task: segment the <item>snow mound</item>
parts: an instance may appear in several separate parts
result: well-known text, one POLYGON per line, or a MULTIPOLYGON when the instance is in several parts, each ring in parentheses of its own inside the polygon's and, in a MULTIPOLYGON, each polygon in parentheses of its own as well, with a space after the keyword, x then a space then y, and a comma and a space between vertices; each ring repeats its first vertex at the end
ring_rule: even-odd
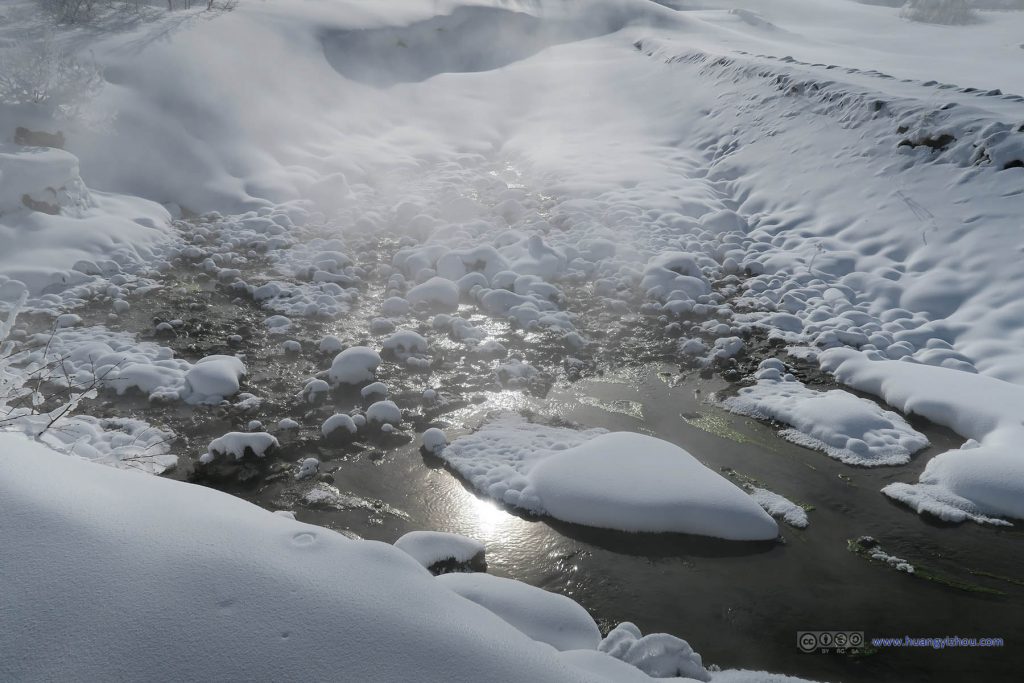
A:
POLYGON ((346 349, 336 356, 329 371, 329 377, 332 384, 336 385, 355 385, 370 382, 375 379, 375 371, 381 362, 381 357, 377 352, 367 347, 357 346, 346 349))
POLYGON ((945 452, 929 461, 917 484, 893 483, 881 489, 887 496, 906 504, 920 513, 926 512, 947 521, 958 522, 969 520, 981 523, 1008 524, 996 517, 1003 516, 1024 520, 1024 458, 1020 458, 1017 442, 1008 447, 1001 442, 984 445, 972 440, 959 449, 945 452))
POLYGON ((232 396, 240 390, 240 378, 246 374, 246 367, 239 358, 233 356, 219 355, 212 355, 201 359, 186 373, 184 378, 186 386, 191 395, 190 400, 201 402, 218 401, 223 398, 232 396))
POLYGON ((13 425, 29 435, 37 435, 38 441, 57 451, 109 466, 160 474, 177 463, 178 457, 170 452, 174 432, 158 428, 145 421, 132 418, 99 418, 88 415, 75 415, 61 418, 50 427, 51 414, 24 415, 13 421, 13 425))
POLYGON ((671 532, 695 534, 734 540, 769 540, 778 537, 777 523, 738 487, 700 463, 682 448, 655 438, 626 432, 606 433, 601 430, 579 431, 533 424, 517 416, 505 416, 491 422, 473 434, 458 438, 439 454, 476 489, 495 500, 534 513, 584 525, 633 532, 671 532))
POLYGON ((453 311, 458 308, 459 298, 459 290, 454 282, 440 277, 434 277, 410 289, 406 295, 406 299, 413 306, 425 306, 432 309, 444 311, 453 311))
POLYGON ((546 643, 561 651, 580 649, 596 649, 601 641, 601 634, 595 621, 584 608, 570 598, 516 581, 483 573, 451 573, 438 576, 436 580, 459 595, 489 610, 534 640, 546 643))
POLYGON ((422 447, 426 451, 435 455, 439 454, 448 444, 448 440, 444 432, 437 428, 430 428, 423 432, 421 439, 422 447))
POLYGON ((366 411, 366 420, 371 424, 382 426, 386 425, 397 426, 402 422, 402 415, 401 410, 393 401, 387 400, 375 402, 368 407, 366 411))
POLYGON ((429 355, 429 344, 423 336, 411 330, 398 330, 386 339, 383 345, 383 349, 386 354, 404 363, 410 359, 418 359, 429 355))
POLYGON ((783 496, 763 488, 754 487, 750 492, 751 497, 767 512, 774 517, 781 518, 789 525, 798 528, 805 528, 810 524, 806 512, 801 506, 794 503, 783 496))
POLYGON ((303 480, 308 479, 314 476, 318 473, 320 463, 318 459, 314 458, 305 458, 300 463, 299 469, 294 476, 298 480, 303 480))
POLYGON ((20 549, 3 560, 4 577, 19 590, 5 594, 5 608, 0 614, 0 651, 19 655, 0 659, 0 678, 7 680, 320 680, 386 681, 527 680, 537 683, 581 683, 594 680, 546 646, 534 642, 490 612, 452 594, 408 555, 384 543, 351 540, 328 529, 300 523, 209 488, 99 466, 59 454, 12 433, 0 433, 0 545, 20 549), (75 496, 55 496, 53 491, 75 491, 75 496), (55 643, 63 650, 60 657, 51 656, 55 643))
POLYGON ((405 534, 394 542, 394 546, 405 552, 426 568, 445 561, 453 561, 458 564, 468 563, 486 551, 482 542, 458 534, 432 531, 414 531, 405 534))
POLYGON ((710 284, 704 275, 695 258, 692 254, 681 252, 667 252, 651 258, 644 270, 641 288, 651 297, 665 301, 678 299, 689 300, 708 294, 711 290, 710 284))
POLYGON ((952 429, 970 440, 960 448, 944 452, 930 459, 917 484, 895 483, 883 489, 886 495, 907 504, 919 512, 926 512, 949 521, 999 522, 993 518, 1006 517, 1024 519, 1024 461, 1019 456, 1019 445, 1024 439, 1024 427, 1021 423, 1021 410, 1024 405, 1024 387, 982 375, 966 373, 953 369, 903 361, 873 360, 865 354, 849 349, 832 349, 822 354, 819 360, 823 369, 833 373, 838 380, 853 387, 879 396, 904 412, 917 414, 952 429))
POLYGON ((325 420, 322 426, 321 430, 324 437, 331 437, 332 435, 339 434, 343 436, 351 436, 356 434, 358 430, 355 422, 351 416, 346 414, 335 414, 325 420))
POLYGON ((81 272, 75 272, 77 263, 112 262, 117 268, 139 266, 153 255, 153 249, 168 239, 169 215, 161 206, 145 200, 89 191, 79 175, 79 158, 61 149, 0 144, 0 245, 0 274, 24 282, 33 293, 39 293, 50 286, 73 284, 89 279, 81 272))
POLYGON ((264 432, 230 432, 210 442, 207 452, 200 457, 200 463, 209 464, 219 455, 231 455, 237 460, 241 459, 248 451, 259 457, 264 457, 270 449, 281 446, 276 438, 271 434, 264 432))
POLYGON ((624 622, 615 627, 599 644, 599 650, 634 666, 654 678, 684 677, 701 681, 712 680, 711 674, 704 668, 700 655, 694 651, 686 641, 664 633, 644 635, 635 625, 629 622, 624 622))
POLYGON ((823 452, 844 463, 861 466, 900 465, 909 462, 910 455, 928 446, 927 438, 915 430, 898 414, 884 410, 873 402, 840 390, 820 392, 809 389, 791 375, 784 374, 784 365, 775 358, 762 362, 756 375, 757 384, 741 389, 737 396, 724 399, 722 406, 735 413, 768 420, 775 420, 792 426, 779 434, 788 440, 823 452))

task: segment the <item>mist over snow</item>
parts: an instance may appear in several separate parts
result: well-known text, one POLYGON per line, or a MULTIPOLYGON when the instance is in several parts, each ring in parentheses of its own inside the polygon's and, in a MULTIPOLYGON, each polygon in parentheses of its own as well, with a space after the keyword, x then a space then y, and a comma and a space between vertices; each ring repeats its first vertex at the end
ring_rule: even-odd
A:
POLYGON ((0 680, 247 679, 502 681, 802 681, 747 668, 787 669, 813 677, 886 676, 891 670, 805 657, 760 632, 757 648, 722 645, 753 641, 761 623, 792 618, 723 590, 720 623, 695 616, 710 571, 743 582, 768 580, 767 562, 822 548, 807 571, 833 594, 835 547, 851 556, 881 530, 963 580, 932 571, 898 578, 973 590, 980 579, 1020 585, 994 569, 1024 511, 1024 5, 1014 0, 289 0, 143 1, 9 0, 0 7, 0 453, 0 577, 0 680), (548 552, 542 580, 501 553, 541 536, 477 537, 437 513, 449 499, 466 500, 480 531, 522 523, 573 543, 572 553, 548 552), (610 554, 661 567, 685 633, 646 632, 646 613, 627 614, 632 596, 656 593, 610 554), (993 556, 952 568, 934 537, 953 547, 982 538, 993 556), (592 584, 573 578, 580 568, 610 575, 592 584), (400 462, 403 481, 380 482, 400 462))

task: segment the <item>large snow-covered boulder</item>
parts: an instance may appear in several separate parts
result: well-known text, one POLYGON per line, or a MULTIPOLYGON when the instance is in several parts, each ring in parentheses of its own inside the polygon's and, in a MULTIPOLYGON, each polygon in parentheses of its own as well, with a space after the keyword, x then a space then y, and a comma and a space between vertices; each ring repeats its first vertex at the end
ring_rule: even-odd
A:
POLYGON ((386 354, 400 361, 405 361, 411 357, 425 356, 429 354, 429 344, 423 336, 411 330, 402 329, 393 333, 384 341, 383 350, 386 354))
POLYGON ((92 204, 92 199, 79 174, 79 160, 73 155, 61 149, 49 148, 11 149, 7 152, 0 146, 0 215, 19 211, 34 210, 46 213, 58 213, 64 210, 74 211, 86 208, 92 204))
POLYGON ((909 414, 917 414, 952 429, 968 440, 961 448, 940 453, 930 460, 917 483, 896 482, 885 487, 882 492, 922 513, 928 513, 947 521, 960 522, 967 520, 984 523, 1007 524, 1004 518, 1024 519, 1024 460, 1020 457, 1020 445, 1024 440, 1024 427, 1021 422, 1021 408, 1024 404, 1024 387, 994 378, 944 367, 893 360, 874 360, 866 354, 850 349, 831 349, 819 357, 820 365, 848 386, 880 396, 889 404, 909 414))
POLYGON ((375 371, 381 362, 381 356, 375 351, 367 347, 358 346, 347 349, 338 354, 334 360, 328 374, 332 384, 336 385, 356 385, 373 381, 375 377, 375 371))
POLYGON ((653 678, 683 677, 703 681, 712 680, 712 676, 703 665, 701 657, 685 640, 663 633, 645 635, 631 622, 622 622, 601 641, 598 649, 643 671, 653 678))
POLYGON ((733 540, 770 540, 778 537, 778 525, 753 499, 725 478, 706 467, 682 448, 660 439, 628 432, 605 433, 601 430, 579 431, 533 424, 517 416, 502 416, 473 434, 458 438, 439 455, 481 492, 502 503, 577 524, 633 532, 670 532, 694 534, 733 540))
POLYGON ((240 378, 246 374, 245 364, 238 358, 233 356, 219 355, 212 355, 200 359, 185 375, 185 382, 188 392, 190 401, 203 402, 211 400, 218 400, 238 393, 240 386, 240 378))
POLYGON ((440 277, 434 277, 408 290, 405 298, 413 306, 425 305, 432 309, 446 311, 453 311, 458 308, 459 298, 459 288, 453 281, 440 277))
POLYGON ((407 533, 395 541, 394 545, 414 558, 425 567, 429 568, 440 563, 449 562, 459 565, 466 565, 484 554, 485 546, 477 540, 458 534, 443 532, 421 530, 407 533))
POLYGON ((218 455, 231 455, 237 460, 241 459, 247 452, 259 457, 264 457, 271 449, 279 447, 279 443, 273 435, 265 432, 230 432, 217 438, 210 442, 207 452, 200 457, 200 462, 204 464, 211 463, 218 455))

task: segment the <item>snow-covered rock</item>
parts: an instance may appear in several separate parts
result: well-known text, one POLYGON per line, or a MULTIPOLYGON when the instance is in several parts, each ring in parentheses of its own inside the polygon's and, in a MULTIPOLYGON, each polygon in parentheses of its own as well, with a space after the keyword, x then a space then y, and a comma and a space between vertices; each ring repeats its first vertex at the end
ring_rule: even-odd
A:
POLYGON ((319 349, 322 353, 329 354, 338 354, 343 350, 344 346, 343 342, 337 336, 329 335, 321 339, 319 343, 319 349))
POLYGON ((397 426, 402 422, 402 412, 394 402, 387 400, 382 401, 378 401, 369 406, 366 411, 366 418, 368 423, 382 427, 386 425, 397 426))
POLYGON ((191 368, 185 373, 184 380, 189 393, 189 400, 196 402, 218 401, 223 398, 232 396, 239 391, 241 377, 246 374, 246 367, 238 357, 221 355, 214 355, 202 358, 191 368))
POLYGON ((448 440, 444 432, 437 428, 429 428, 422 434, 421 439, 422 448, 426 451, 437 456, 448 444, 448 440))
POLYGON ((360 395, 365 399, 366 399, 376 396, 383 397, 387 397, 389 390, 388 386, 382 382, 374 382, 361 388, 360 395))
POLYGON ((371 348, 360 346, 347 348, 337 355, 332 363, 329 373, 330 380, 335 385, 356 385, 373 381, 375 377, 375 371, 381 361, 380 355, 371 348))
POLYGON ((298 471, 296 472, 295 477, 298 480, 303 480, 311 478, 316 475, 319 470, 320 461, 315 458, 305 458, 300 462, 298 471))
POLYGON ((439 454, 480 492, 500 502, 532 512, 583 525, 636 532, 675 532, 717 537, 732 540, 770 540, 779 536, 776 522, 743 491, 675 445, 649 436, 624 432, 604 433, 600 430, 578 431, 532 424, 516 416, 505 416, 489 423, 475 433, 458 438, 439 454))
POLYGON ((209 464, 219 455, 231 455, 237 460, 242 458, 248 451, 259 457, 264 457, 271 449, 279 447, 279 441, 272 435, 265 432, 230 432, 211 441, 205 454, 200 457, 200 463, 209 464))
POLYGON ((330 393, 330 385, 325 381, 317 378, 307 381, 298 395, 310 403, 316 403, 325 399, 330 393))
POLYGON ((692 254, 681 252, 667 252, 651 258, 644 270, 641 286, 650 297, 665 300, 680 298, 695 299, 710 292, 710 285, 692 254))
POLYGON ((484 554, 485 548, 481 542, 458 534, 432 531, 414 531, 405 534, 395 541, 394 545, 411 556, 426 568, 448 561, 458 564, 465 564, 484 554))
POLYGON ((340 436, 345 437, 350 437, 356 434, 358 430, 356 423, 350 415, 341 413, 333 415, 325 420, 321 427, 321 431, 324 437, 340 436))
POLYGON ((440 277, 434 277, 410 289, 406 294, 406 298, 413 307, 423 305, 435 310, 448 311, 453 311, 457 309, 460 295, 458 286, 450 280, 440 277))
POLYGON ((405 361, 411 357, 421 357, 429 354, 429 344, 423 336, 411 330, 398 330, 386 339, 383 345, 383 351, 400 361, 405 361))

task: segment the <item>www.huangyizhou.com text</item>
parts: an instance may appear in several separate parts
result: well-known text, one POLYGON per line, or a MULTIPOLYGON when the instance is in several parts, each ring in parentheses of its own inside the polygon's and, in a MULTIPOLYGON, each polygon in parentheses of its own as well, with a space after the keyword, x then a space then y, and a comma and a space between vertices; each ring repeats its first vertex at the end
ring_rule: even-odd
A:
POLYGON ((899 648, 928 647, 935 649, 954 648, 1004 647, 1004 639, 1000 637, 964 637, 954 636, 932 637, 923 637, 917 638, 909 636, 902 637, 893 637, 871 638, 871 645, 878 648, 891 647, 899 648))

